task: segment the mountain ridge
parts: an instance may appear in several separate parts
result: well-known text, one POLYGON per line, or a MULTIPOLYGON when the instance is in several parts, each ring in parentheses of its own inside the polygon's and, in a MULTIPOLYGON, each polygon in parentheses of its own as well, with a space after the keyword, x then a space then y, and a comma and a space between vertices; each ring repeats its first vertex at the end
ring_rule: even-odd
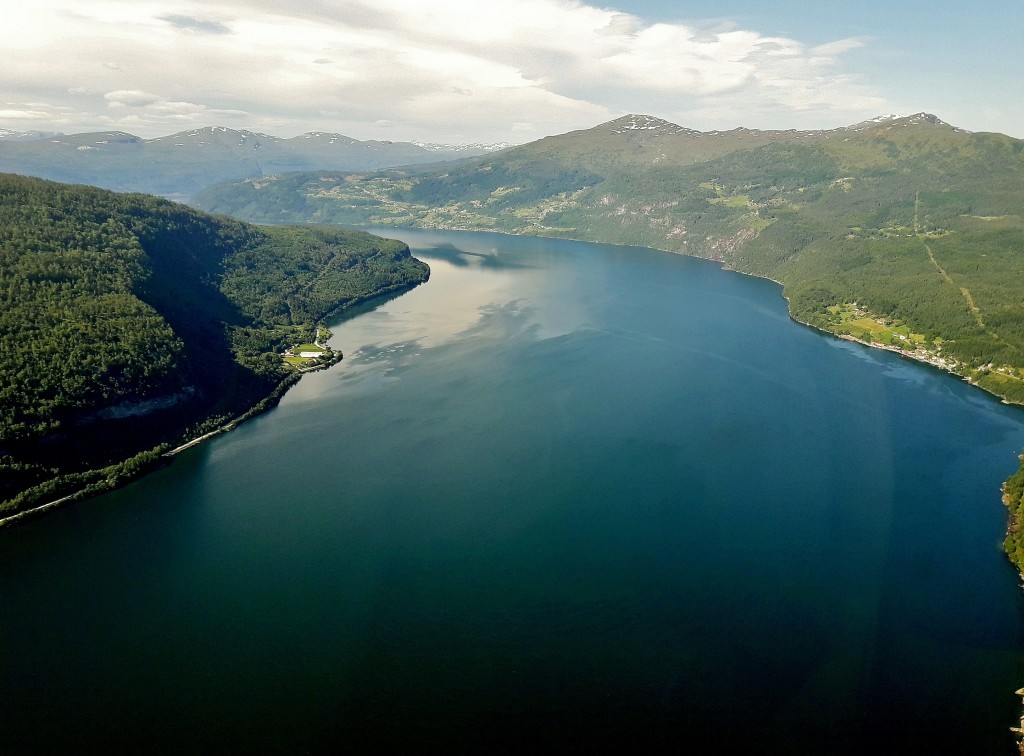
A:
POLYGON ((304 132, 293 137, 283 137, 247 129, 236 129, 229 127, 209 125, 149 138, 141 137, 124 131, 116 130, 85 131, 68 133, 64 132, 31 130, 26 131, 4 128, 0 128, 0 140, 31 141, 72 139, 97 135, 106 135, 128 137, 131 141, 141 143, 162 142, 186 136, 194 136, 205 132, 211 134, 218 133, 237 134, 261 138, 279 142, 289 142, 301 139, 329 137, 333 140, 343 141, 347 143, 357 143, 411 145, 435 150, 459 152, 469 149, 478 149, 482 151, 494 151, 512 146, 506 142, 442 143, 438 142, 381 140, 377 139, 361 140, 336 132, 314 131, 304 132))
POLYGON ((800 130, 794 129, 761 129, 738 126, 728 130, 718 129, 703 131, 684 126, 653 115, 635 113, 631 113, 597 125, 593 129, 611 129, 612 133, 651 132, 658 135, 669 134, 686 134, 695 136, 708 135, 719 135, 739 132, 785 134, 814 134, 837 133, 847 131, 858 131, 875 126, 912 125, 925 125, 950 127, 962 133, 973 133, 966 130, 955 127, 933 114, 921 111, 910 115, 886 114, 845 126, 823 129, 800 130))
POLYGON ((16 173, 69 183, 87 184, 117 191, 136 191, 160 195, 173 199, 185 199, 206 186, 222 181, 299 170, 371 170, 387 167, 448 160, 502 149, 502 145, 448 145, 356 139, 338 133, 310 132, 289 138, 219 126, 208 126, 148 139, 118 130, 61 134, 0 130, 0 172, 16 173))

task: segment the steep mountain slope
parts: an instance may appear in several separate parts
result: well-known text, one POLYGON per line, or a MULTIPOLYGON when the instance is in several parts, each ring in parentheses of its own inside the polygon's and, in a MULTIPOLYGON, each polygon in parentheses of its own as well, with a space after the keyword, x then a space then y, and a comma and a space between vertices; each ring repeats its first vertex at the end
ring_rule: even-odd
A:
POLYGON ((296 375, 278 353, 288 345, 312 340, 314 324, 345 305, 423 281, 428 271, 403 244, 361 233, 331 229, 259 228, 202 213, 155 197, 131 195, 0 174, 0 502, 0 513, 10 513, 45 498, 119 477, 125 459, 142 452, 147 463, 158 457, 145 451, 199 433, 249 409, 296 375))
POLYGON ((148 140, 121 132, 80 133, 72 135, 10 132, 0 133, 0 171, 41 177, 53 180, 94 185, 118 191, 141 191, 183 200, 212 183, 281 172, 318 169, 367 171, 389 166, 434 162, 488 152, 505 145, 450 146, 380 141, 360 141, 340 134, 313 132, 289 139, 219 127, 208 127, 148 140))
POLYGON ((826 329, 876 341, 960 372, 1001 396, 1024 402, 1024 280, 1020 276, 1024 238, 1024 142, 1000 135, 967 133, 925 113, 906 117, 884 117, 845 128, 812 132, 750 130, 698 133, 649 116, 627 116, 589 130, 553 137, 491 155, 441 166, 395 169, 357 175, 329 173, 283 175, 213 187, 197 196, 197 206, 263 222, 309 221, 483 229, 647 246, 719 260, 730 267, 783 281, 795 317, 826 329))

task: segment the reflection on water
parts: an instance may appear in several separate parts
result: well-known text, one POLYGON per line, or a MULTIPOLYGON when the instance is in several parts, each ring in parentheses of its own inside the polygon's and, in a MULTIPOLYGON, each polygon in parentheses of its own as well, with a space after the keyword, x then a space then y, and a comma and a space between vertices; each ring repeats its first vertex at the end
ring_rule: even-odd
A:
POLYGON ((402 334, 405 340, 414 339, 424 347, 431 347, 448 341, 479 321, 481 303, 500 301, 507 297, 508 277, 501 274, 476 276, 452 286, 450 275, 458 267, 445 260, 423 257, 432 270, 430 285, 420 286, 401 298, 357 320, 347 321, 332 327, 337 335, 331 346, 336 345, 346 353, 357 350, 368 344, 381 343, 397 334, 402 334))

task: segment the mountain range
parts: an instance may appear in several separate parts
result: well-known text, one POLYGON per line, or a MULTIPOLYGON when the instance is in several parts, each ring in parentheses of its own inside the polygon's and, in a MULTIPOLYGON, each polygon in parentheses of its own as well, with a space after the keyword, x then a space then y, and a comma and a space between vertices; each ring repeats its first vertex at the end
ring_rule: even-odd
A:
POLYGON ((392 166, 434 162, 486 153, 508 145, 447 145, 411 142, 361 141, 337 133, 311 132, 290 139, 219 127, 205 127, 148 140, 120 131, 71 134, 0 130, 0 172, 30 175, 63 182, 88 184, 117 191, 146 192, 182 201, 200 189, 217 182, 282 172, 318 169, 363 171, 392 166))

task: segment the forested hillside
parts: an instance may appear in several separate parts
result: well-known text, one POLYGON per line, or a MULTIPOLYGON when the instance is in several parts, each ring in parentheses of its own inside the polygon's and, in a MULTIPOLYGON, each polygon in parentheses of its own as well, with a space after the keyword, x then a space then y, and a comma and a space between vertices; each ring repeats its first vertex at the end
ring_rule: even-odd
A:
POLYGON ((328 228, 263 228, 212 216, 160 199, 0 174, 0 501, 0 513, 10 513, 43 499, 111 479, 157 459, 149 450, 200 432, 248 409, 274 392, 293 372, 279 354, 288 345, 312 339, 314 324, 349 304, 423 281, 428 271, 403 244, 362 233, 328 228), (124 469, 124 459, 144 453, 124 469))

